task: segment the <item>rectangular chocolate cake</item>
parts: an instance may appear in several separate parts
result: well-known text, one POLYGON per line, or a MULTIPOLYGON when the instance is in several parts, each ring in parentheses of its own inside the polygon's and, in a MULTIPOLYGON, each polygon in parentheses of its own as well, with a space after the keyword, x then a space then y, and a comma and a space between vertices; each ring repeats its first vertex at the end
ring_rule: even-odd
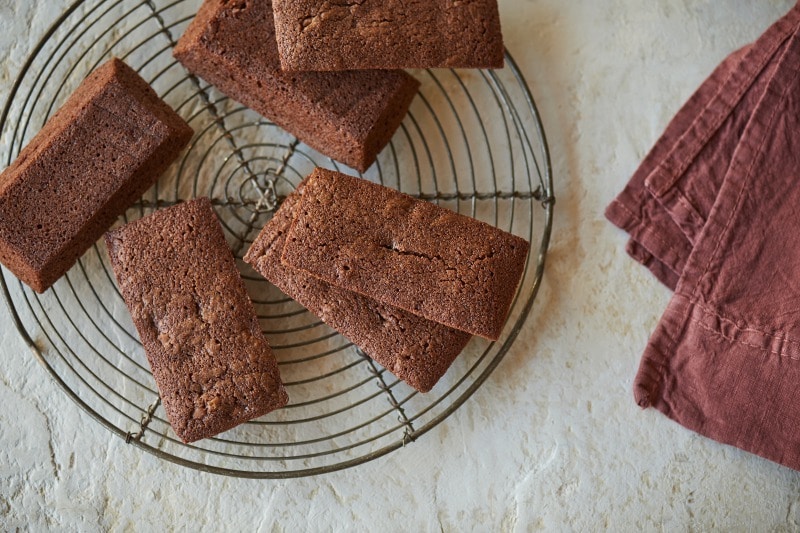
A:
POLYGON ((289 399, 280 378, 276 361, 260 327, 218 220, 208 199, 200 198, 161 211, 105 234, 112 266, 122 295, 130 311, 143 345, 169 420, 177 435, 186 443, 209 437, 285 405, 289 399))
POLYGON ((275 26, 281 64, 286 71, 333 71, 359 69, 430 68, 503 68, 504 50, 497 0, 427 0, 423 2, 403 0, 364 0, 356 2, 333 2, 314 0, 274 0, 275 26))
POLYGON ((275 37, 271 2, 267 0, 206 0, 173 51, 174 55, 187 69, 215 86, 226 95, 258 112, 321 153, 364 172, 375 160, 379 151, 387 144, 404 117, 420 84, 403 71, 373 71, 289 74, 282 72, 275 37))
POLYGON ((22 151, 17 159, 0 176, 0 261, 20 279, 38 292, 44 292, 75 263, 80 256, 104 233, 119 216, 151 186, 191 139, 193 131, 171 108, 161 101, 151 87, 123 62, 114 57, 94 71, 22 151))
POLYGON ((337 287, 356 292, 378 301, 460 330, 496 341, 504 324, 514 295, 523 273, 529 247, 528 241, 490 225, 365 180, 318 168, 309 176, 282 254, 284 264, 307 272, 337 287))
POLYGON ((383 304, 354 292, 338 288, 304 272, 282 264, 281 256, 289 229, 300 201, 304 182, 286 199, 270 221, 266 224, 243 259, 281 290, 357 345, 368 355, 399 378, 421 392, 428 392, 444 374, 472 336, 467 333, 452 329, 389 305, 383 304))

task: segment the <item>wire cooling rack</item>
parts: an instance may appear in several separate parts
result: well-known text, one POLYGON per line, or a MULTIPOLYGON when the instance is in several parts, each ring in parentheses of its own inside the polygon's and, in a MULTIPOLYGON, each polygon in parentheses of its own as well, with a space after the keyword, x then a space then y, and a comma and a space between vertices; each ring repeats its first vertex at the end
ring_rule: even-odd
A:
POLYGON ((119 225, 194 196, 209 196, 220 218, 265 333, 275 351, 291 401, 287 407, 215 437, 185 446, 170 429, 140 343, 113 279, 104 244, 100 241, 45 295, 37 295, 3 269, 0 283, 21 334, 59 385, 86 412, 125 441, 172 462, 206 471, 245 477, 282 478, 317 474, 354 466, 408 445, 452 414, 485 381, 512 345, 533 305, 541 281, 551 228, 554 202, 550 162, 544 132, 528 85, 508 52, 505 69, 497 71, 412 70, 422 85, 406 119, 375 165, 363 177, 485 221, 528 239, 532 244, 525 272, 500 341, 473 340, 431 393, 419 394, 365 356, 352 344, 258 276, 240 259, 279 203, 315 165, 356 174, 311 149, 266 120, 186 72, 171 56, 172 48, 199 7, 200 1, 79 0, 68 8, 37 45, 14 84, 0 121, 7 165, 93 69, 113 54, 135 68, 196 131, 183 157, 118 221, 119 225))

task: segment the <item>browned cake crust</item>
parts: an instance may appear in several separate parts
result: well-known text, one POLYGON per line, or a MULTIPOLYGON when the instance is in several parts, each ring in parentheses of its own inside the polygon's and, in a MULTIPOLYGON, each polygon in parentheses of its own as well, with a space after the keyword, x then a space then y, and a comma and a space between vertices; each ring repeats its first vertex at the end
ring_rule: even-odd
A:
POLYGON ((274 0, 276 34, 281 63, 285 71, 330 71, 360 69, 430 68, 442 67, 457 68, 503 68, 504 51, 497 0, 361 0, 353 2, 334 2, 319 0, 274 0))
POLYGON ((191 139, 192 129, 130 68, 115 57, 94 71, 22 151, 17 159, 0 176, 0 261, 20 279, 38 292, 43 292, 62 276, 123 212, 151 186, 191 139))
POLYGON ((106 234, 106 241, 115 275, 144 347, 169 420, 177 435, 186 443, 211 436, 285 405, 288 400, 272 351, 263 335, 219 223, 208 199, 202 198, 165 209, 106 234))
POLYGON ((399 378, 421 392, 428 392, 444 374, 472 336, 467 333, 452 329, 391 306, 383 304, 354 292, 340 289, 306 273, 281 264, 281 255, 289 229, 301 198, 303 182, 285 201, 270 222, 264 227, 243 259, 250 264, 269 281, 361 348, 364 352, 399 378))
POLYGON ((174 56, 191 72, 201 77, 232 98, 258 112, 318 151, 361 171, 365 171, 375 160, 379 151, 387 144, 402 121, 419 86, 415 79, 402 71, 366 71, 354 72, 287 74, 280 69, 270 0, 206 0, 195 18, 174 49, 174 56))
POLYGON ((499 337, 525 266, 529 245, 525 240, 487 224, 365 180, 318 168, 310 175, 282 254, 282 261, 289 266, 303 270, 335 286, 355 292, 448 326, 493 340, 499 337))

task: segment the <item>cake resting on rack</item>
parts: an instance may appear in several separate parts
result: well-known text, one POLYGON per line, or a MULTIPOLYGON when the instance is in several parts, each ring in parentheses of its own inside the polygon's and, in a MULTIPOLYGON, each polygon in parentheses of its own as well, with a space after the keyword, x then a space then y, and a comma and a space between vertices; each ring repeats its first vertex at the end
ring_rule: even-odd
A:
POLYGON ((365 0, 339 3, 314 0, 274 0, 276 34, 282 67, 288 71, 330 71, 362 69, 421 68, 503 68, 504 50, 497 0, 428 0, 420 1, 398 0, 365 0))
POLYGON ((209 437, 285 405, 288 397, 280 378, 276 361, 262 332, 218 220, 208 199, 201 198, 162 210, 106 234, 109 255, 121 293, 129 309, 143 345, 171 426, 185 443, 209 437))
POLYGON ((96 242, 121 214, 146 191, 176 158, 192 137, 192 130, 153 90, 136 72, 119 59, 113 58, 91 73, 22 151, 18 157, 0 176, 0 261, 20 279, 40 294, 68 271, 83 253, 96 242))
POLYGON ((394 189, 332 171, 317 168, 304 188, 303 197, 283 250, 282 262, 292 267, 303 270, 332 284, 460 330, 492 340, 498 339, 524 268, 529 246, 525 240, 488 224, 404 194, 394 189))

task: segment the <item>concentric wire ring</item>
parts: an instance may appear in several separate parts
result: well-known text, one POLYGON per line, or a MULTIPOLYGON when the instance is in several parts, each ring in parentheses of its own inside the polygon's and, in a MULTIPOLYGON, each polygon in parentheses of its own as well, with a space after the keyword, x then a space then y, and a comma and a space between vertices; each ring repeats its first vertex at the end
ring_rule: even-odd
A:
POLYGON ((317 474, 353 466, 386 454, 419 438, 461 406, 499 364, 524 324, 540 286, 553 217, 553 188, 550 163, 544 132, 529 88, 508 52, 505 69, 496 71, 413 70, 422 85, 406 119, 375 165, 363 177, 485 221, 532 241, 531 253, 507 323, 498 343, 474 339, 431 393, 418 394, 258 275, 240 260, 277 205, 315 165, 352 173, 186 72, 171 56, 171 50, 198 8, 201 0, 78 0, 57 20, 33 51, 14 85, 0 121, 8 165, 90 71, 113 54, 135 68, 196 131, 184 155, 118 222, 124 223, 195 196, 210 196, 235 255, 264 332, 276 354, 291 399, 288 407, 213 438, 186 446, 177 439, 167 423, 140 343, 114 282, 103 243, 99 241, 50 291, 38 296, 3 269, 0 283, 19 331, 57 382, 85 411, 118 436, 162 458, 205 471, 247 477, 281 478, 317 474))

